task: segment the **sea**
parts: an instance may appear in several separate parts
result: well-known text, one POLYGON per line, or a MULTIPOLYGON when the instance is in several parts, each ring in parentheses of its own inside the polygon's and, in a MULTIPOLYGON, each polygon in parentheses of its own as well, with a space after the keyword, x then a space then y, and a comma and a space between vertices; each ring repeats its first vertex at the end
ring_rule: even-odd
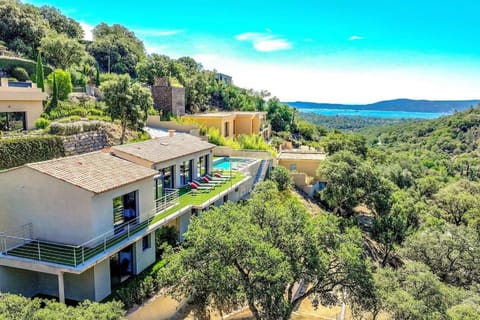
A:
POLYGON ((442 116, 448 115, 450 113, 442 113, 420 112, 394 111, 372 110, 343 109, 311 108, 296 108, 300 112, 309 113, 313 113, 321 115, 330 116, 349 116, 370 117, 375 118, 404 119, 431 119, 438 118, 442 116))

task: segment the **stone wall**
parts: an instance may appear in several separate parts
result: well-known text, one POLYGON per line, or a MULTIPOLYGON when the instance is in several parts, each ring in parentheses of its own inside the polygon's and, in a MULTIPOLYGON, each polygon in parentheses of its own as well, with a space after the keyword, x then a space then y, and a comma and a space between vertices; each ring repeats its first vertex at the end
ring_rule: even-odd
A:
POLYGON ((151 91, 154 103, 155 109, 163 111, 166 113, 170 113, 174 115, 185 115, 185 88, 178 87, 162 86, 152 86, 151 91))
POLYGON ((67 136, 63 137, 63 142, 66 156, 76 155, 99 150, 109 146, 108 140, 107 136, 105 132, 95 131, 88 132, 83 132, 75 135, 67 136))

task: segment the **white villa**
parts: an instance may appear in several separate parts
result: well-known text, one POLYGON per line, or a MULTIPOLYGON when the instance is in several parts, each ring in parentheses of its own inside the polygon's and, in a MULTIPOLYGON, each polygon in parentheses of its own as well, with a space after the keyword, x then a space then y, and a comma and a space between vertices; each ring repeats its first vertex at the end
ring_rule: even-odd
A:
POLYGON ((249 170, 235 173, 231 179, 206 190, 191 190, 187 183, 198 177, 212 171, 214 145, 188 134, 172 134, 166 137, 114 147, 107 151, 101 151, 30 164, 0 172, 0 287, 0 291, 22 294, 29 297, 41 294, 58 297, 61 302, 67 299, 80 301, 86 299, 101 301, 110 294, 112 289, 131 275, 140 273, 155 261, 155 230, 166 225, 175 226, 181 238, 188 227, 191 216, 200 213, 213 205, 221 205, 227 200, 236 201, 249 192, 253 184, 253 176, 260 166, 260 161, 253 162, 249 170))

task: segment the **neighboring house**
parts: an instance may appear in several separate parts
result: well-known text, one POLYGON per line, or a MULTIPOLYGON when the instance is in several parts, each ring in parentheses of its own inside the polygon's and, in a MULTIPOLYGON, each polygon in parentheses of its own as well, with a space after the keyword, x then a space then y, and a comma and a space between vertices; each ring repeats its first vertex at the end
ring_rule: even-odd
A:
POLYGON ((170 114, 177 116, 184 115, 185 113, 185 88, 177 86, 172 86, 167 77, 157 78, 156 77, 154 85, 151 88, 152 97, 154 102, 154 107, 165 115, 170 114))
POLYGON ((324 187, 323 179, 317 175, 317 170, 321 162, 326 159, 326 154, 318 151, 304 150, 293 149, 291 150, 282 150, 277 157, 277 164, 284 167, 290 171, 293 179, 296 186, 302 189, 306 192, 311 195, 316 191, 324 187))
POLYGON ((271 128, 266 119, 266 112, 243 112, 237 111, 235 112, 222 112, 198 114, 186 115, 183 118, 189 121, 208 127, 213 127, 219 129, 222 136, 227 137, 235 137, 241 134, 251 134, 263 136, 267 141, 271 135, 271 128))
POLYGON ((216 80, 224 82, 225 84, 232 85, 233 81, 231 76, 221 73, 216 73, 215 77, 216 79, 216 80))
POLYGON ((12 82, 5 78, 0 78, 0 131, 17 131, 35 129, 35 122, 40 116, 43 111, 43 106, 42 101, 46 99, 46 94, 36 87, 36 85, 30 82, 12 82))
POLYGON ((29 297, 41 294, 59 297, 60 302, 68 299, 80 301, 86 299, 100 301, 109 295, 112 289, 132 275, 140 273, 155 261, 155 231, 162 226, 171 225, 177 229, 181 239, 189 224, 191 216, 199 213, 213 205, 222 205, 226 200, 236 201, 250 191, 253 178, 239 172, 231 179, 211 189, 195 192, 184 186, 189 180, 212 170, 212 145, 185 133, 142 142, 115 147, 107 152, 101 151, 36 163, 0 172, 0 263, 0 292, 19 293, 29 297))

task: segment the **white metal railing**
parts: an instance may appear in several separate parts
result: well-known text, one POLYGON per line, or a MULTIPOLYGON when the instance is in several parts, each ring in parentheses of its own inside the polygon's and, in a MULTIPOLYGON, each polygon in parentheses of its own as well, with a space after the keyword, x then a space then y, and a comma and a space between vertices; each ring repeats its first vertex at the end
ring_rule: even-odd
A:
MULTIPOLYGON (((30 236, 13 235, 4 233, 0 233, 0 254, 6 255, 22 257, 41 261, 45 261, 75 266, 85 263, 85 261, 98 254, 104 252, 113 245, 128 238, 139 231, 145 229, 156 216, 178 203, 179 190, 175 189, 166 189, 163 197, 155 201, 153 210, 145 216, 132 219, 116 226, 111 230, 93 238, 79 245, 62 244, 34 239, 30 236)), ((24 230, 33 230, 28 228, 24 230)))

